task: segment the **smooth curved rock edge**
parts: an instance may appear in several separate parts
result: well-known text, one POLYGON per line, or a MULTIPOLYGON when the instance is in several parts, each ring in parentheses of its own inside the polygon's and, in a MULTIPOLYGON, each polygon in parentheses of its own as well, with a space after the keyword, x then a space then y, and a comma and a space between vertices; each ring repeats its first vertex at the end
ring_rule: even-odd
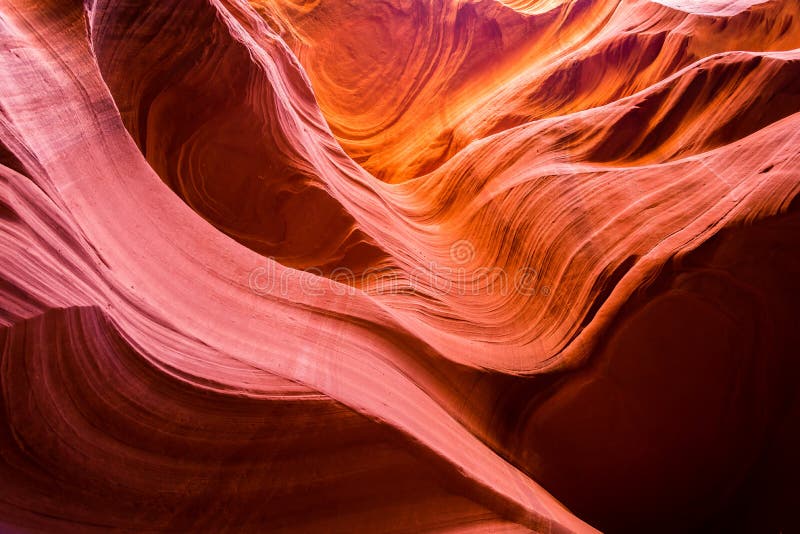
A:
POLYGON ((0 529, 11 531, 516 531, 559 532, 792 531, 798 529, 799 363, 800 235, 800 7, 790 2, 597 0, 411 0, 407 1, 175 0, 153 3, 106 0, 0 0, 0 245, 4 254, 0 277, 0 529), (501 291, 481 270, 526 277, 524 290, 501 291))

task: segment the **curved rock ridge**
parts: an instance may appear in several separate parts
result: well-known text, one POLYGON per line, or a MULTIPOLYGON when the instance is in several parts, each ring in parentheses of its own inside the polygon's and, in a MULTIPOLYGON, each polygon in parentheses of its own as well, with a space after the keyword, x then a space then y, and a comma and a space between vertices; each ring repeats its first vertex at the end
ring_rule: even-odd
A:
POLYGON ((657 3, 690 13, 705 15, 714 15, 729 16, 738 14, 746 10, 752 6, 765 3, 770 0, 737 0, 739 1, 721 0, 651 0, 657 3))
POLYGON ((319 2, 296 9, 291 1, 265 3, 280 8, 282 24, 276 24, 309 74, 319 105, 344 149, 372 173, 390 182, 400 182, 435 169, 471 142, 516 125, 600 106, 646 89, 684 67, 709 56, 730 51, 792 50, 800 46, 798 32, 790 24, 798 15, 797 4, 773 2, 742 11, 742 3, 724 2, 729 9, 740 6, 736 17, 706 17, 671 9, 647 0, 615 0, 611 2, 560 1, 540 14, 538 8, 549 2, 521 2, 465 1, 382 3, 377 7, 367 0, 350 2, 319 2))
POLYGON ((155 3, 108 0, 0 0, 0 248, 0 527, 10 531, 550 532, 790 531, 799 527, 796 515, 800 406, 797 313, 800 283, 800 6, 779 1, 496 0, 172 0, 155 3))

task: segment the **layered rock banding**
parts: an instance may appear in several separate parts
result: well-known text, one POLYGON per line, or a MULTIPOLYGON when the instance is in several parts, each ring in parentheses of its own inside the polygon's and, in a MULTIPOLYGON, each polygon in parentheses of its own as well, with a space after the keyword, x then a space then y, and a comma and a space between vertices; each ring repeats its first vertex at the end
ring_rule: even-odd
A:
POLYGON ((0 272, 0 528, 5 531, 482 531, 493 532, 792 531, 796 529, 798 420, 800 251, 800 6, 774 0, 508 0, 316 0, 173 0, 155 3, 112 0, 0 0, 0 147, 2 268, 0 272))

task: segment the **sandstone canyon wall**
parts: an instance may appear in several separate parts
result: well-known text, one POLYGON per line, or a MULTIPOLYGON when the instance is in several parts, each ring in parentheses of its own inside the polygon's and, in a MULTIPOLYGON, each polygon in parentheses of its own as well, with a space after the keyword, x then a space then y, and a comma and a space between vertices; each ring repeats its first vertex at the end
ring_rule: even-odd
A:
POLYGON ((800 4, 771 0, 0 0, 0 531, 9 532, 759 532, 799 532, 800 352, 800 4))

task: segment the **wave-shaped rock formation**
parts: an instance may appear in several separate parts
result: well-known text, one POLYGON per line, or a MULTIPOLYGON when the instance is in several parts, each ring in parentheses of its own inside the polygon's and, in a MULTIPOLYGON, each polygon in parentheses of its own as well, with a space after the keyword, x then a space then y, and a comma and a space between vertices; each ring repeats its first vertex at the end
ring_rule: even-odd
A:
POLYGON ((800 403, 800 5, 782 0, 189 0, 0 0, 0 530, 12 532, 181 531, 236 532, 571 532, 798 531, 800 403))

